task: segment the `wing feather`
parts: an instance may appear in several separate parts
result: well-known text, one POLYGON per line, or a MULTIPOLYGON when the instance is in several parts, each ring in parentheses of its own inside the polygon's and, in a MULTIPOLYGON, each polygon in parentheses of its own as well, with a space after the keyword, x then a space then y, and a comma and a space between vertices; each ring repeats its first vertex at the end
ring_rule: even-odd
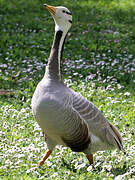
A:
POLYGON ((118 148, 119 150, 123 150, 122 139, 120 134, 116 128, 110 123, 109 123, 99 110, 97 109, 95 105, 86 99, 80 94, 73 91, 72 90, 73 98, 73 107, 87 123, 90 131, 93 135, 97 137, 103 142, 109 145, 110 143, 110 146, 114 146, 118 148))

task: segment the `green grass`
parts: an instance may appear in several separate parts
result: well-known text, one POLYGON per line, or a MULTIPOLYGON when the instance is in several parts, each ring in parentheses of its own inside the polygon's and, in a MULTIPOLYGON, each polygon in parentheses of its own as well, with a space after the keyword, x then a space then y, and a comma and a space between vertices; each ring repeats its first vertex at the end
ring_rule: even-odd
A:
POLYGON ((133 179, 135 175, 135 149, 134 145, 135 137, 135 45, 135 0, 77 0, 72 1, 68 0, 47 1, 31 0, 10 1, 0 0, 0 22, 1 26, 0 31, 0 89, 13 90, 16 92, 12 95, 0 95, 0 179, 70 179, 80 180, 85 179, 133 179), (54 5, 62 5, 67 7, 72 11, 73 17, 73 25, 68 35, 66 42, 62 64, 63 79, 68 86, 80 93, 95 104, 102 112, 108 120, 118 128, 122 135, 125 148, 128 155, 124 156, 123 152, 113 151, 98 152, 94 154, 95 166, 95 170, 91 169, 83 153, 77 153, 73 152, 68 148, 58 147, 53 151, 52 155, 46 162, 44 166, 36 170, 34 168, 45 152, 46 146, 40 129, 32 115, 31 108, 31 99, 36 86, 43 76, 53 38, 54 27, 54 23, 52 18, 48 12, 43 9, 43 3, 54 5))

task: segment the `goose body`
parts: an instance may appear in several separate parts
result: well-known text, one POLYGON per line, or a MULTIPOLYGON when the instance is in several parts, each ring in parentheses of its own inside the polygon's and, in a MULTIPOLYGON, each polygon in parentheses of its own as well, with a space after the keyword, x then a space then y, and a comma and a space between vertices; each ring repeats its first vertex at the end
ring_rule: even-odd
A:
POLYGON ((91 164, 93 163, 92 152, 116 148, 123 151, 122 139, 120 134, 116 128, 111 124, 105 118, 99 110, 91 102, 86 99, 80 94, 74 91, 66 86, 61 79, 60 66, 60 62, 65 38, 67 33, 71 26, 72 22, 72 16, 70 12, 67 8, 63 7, 57 7, 46 5, 45 6, 50 12, 54 19, 55 23, 55 32, 53 44, 51 50, 50 56, 46 68, 45 75, 38 85, 34 93, 32 100, 32 107, 33 113, 46 139, 48 149, 44 157, 39 163, 41 166, 51 153, 56 145, 63 145, 69 147, 76 152, 84 152, 88 159, 91 164))

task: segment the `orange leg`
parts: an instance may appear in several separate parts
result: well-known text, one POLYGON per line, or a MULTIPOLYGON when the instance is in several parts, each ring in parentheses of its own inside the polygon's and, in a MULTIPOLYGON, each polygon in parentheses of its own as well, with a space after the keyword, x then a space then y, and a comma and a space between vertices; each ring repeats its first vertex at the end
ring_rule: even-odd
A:
POLYGON ((51 150, 47 149, 46 153, 45 154, 41 160, 39 162, 37 166, 38 167, 43 165, 45 161, 50 155, 52 152, 51 150))
POLYGON ((90 165, 93 165, 94 164, 92 152, 90 155, 86 155, 86 156, 89 161, 90 165))

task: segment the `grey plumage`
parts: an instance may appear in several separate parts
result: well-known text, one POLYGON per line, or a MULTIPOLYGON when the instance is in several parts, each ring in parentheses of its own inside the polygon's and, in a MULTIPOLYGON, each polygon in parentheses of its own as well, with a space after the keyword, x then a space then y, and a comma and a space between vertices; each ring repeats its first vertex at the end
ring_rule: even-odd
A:
POLYGON ((79 152, 83 152, 88 155, 96 151, 109 149, 116 148, 123 151, 122 139, 120 134, 116 128, 108 122, 99 110, 90 102, 86 99, 80 94, 74 91, 69 88, 63 83, 61 79, 60 66, 60 62, 65 38, 68 31, 71 25, 72 17, 70 11, 66 14, 62 15, 62 10, 69 11, 67 8, 61 7, 56 7, 45 5, 48 10, 53 13, 52 15, 55 20, 56 26, 54 40, 46 69, 45 75, 41 81, 38 85, 34 93, 32 100, 32 107, 33 113, 35 117, 43 132, 47 142, 48 150, 52 151, 57 144, 58 144, 70 147, 74 151, 79 152), (60 16, 62 20, 63 18, 62 22, 56 18, 60 16), (63 22, 65 23, 63 26, 63 22))

